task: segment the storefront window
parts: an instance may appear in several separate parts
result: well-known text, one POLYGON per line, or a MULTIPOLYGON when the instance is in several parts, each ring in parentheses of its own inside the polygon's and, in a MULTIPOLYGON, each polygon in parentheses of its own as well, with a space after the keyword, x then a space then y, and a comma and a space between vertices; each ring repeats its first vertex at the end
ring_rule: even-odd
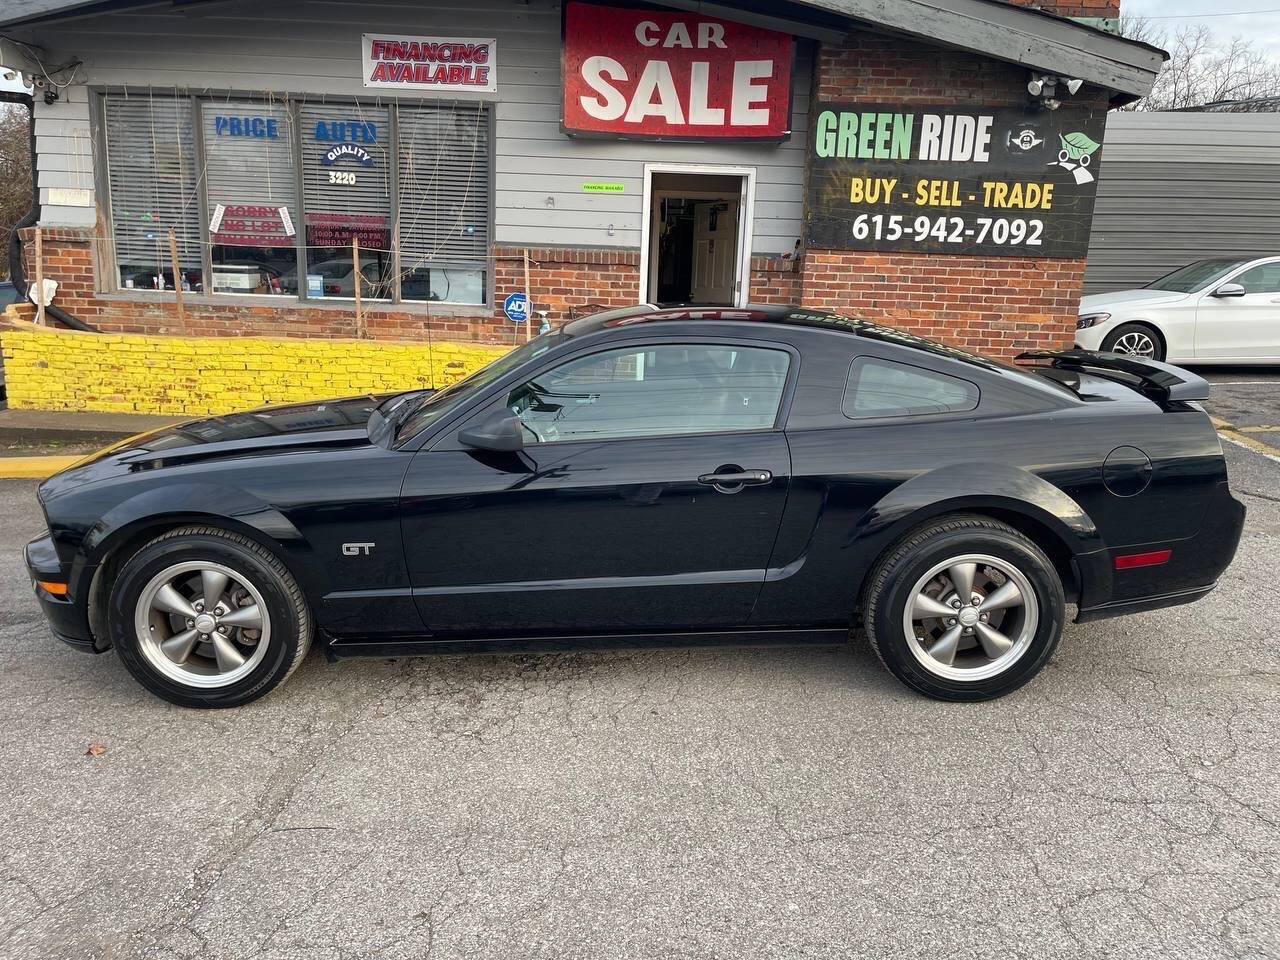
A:
POLYGON ((487 108, 482 105, 457 103, 437 106, 402 107, 399 111, 399 219, 401 254, 401 297, 406 300, 477 304, 486 303, 489 230, 490 139, 487 108))
POLYGON ((103 116, 118 283, 123 290, 174 289, 168 232, 173 229, 178 249, 178 284, 186 290, 223 295, 271 295, 317 299, 362 299, 484 305, 490 296, 492 150, 489 105, 469 102, 405 105, 340 101, 335 103, 110 93, 103 98, 103 116), (357 269, 353 239, 360 249, 357 269))
POLYGON ((251 101, 212 101, 202 104, 202 125, 206 172, 206 190, 211 244, 211 287, 213 293, 296 295, 298 291, 295 179, 292 120, 286 105, 251 101))
POLYGON ((104 103, 105 130, 110 204, 118 284, 123 289, 159 291, 176 287, 168 231, 174 230, 178 255, 178 283, 186 290, 203 291, 202 253, 200 239, 200 208, 195 167, 195 139, 192 102, 185 98, 112 95, 104 103))
POLYGON ((389 113, 386 107, 364 107, 358 104, 307 105, 300 110, 306 254, 305 290, 308 298, 354 298, 356 274, 352 240, 359 244, 361 297, 373 299, 391 299, 394 294, 394 262, 392 253, 391 164, 389 113))

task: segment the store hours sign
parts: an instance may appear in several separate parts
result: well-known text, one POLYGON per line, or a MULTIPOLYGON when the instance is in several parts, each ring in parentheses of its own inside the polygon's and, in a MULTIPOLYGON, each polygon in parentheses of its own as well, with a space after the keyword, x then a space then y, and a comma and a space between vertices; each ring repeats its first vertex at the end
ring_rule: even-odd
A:
POLYGON ((1088 245, 1106 112, 1065 106, 1054 112, 1028 108, 909 107, 859 103, 818 103, 809 145, 810 171, 807 200, 807 242, 815 248, 998 256, 1083 257, 1088 245))

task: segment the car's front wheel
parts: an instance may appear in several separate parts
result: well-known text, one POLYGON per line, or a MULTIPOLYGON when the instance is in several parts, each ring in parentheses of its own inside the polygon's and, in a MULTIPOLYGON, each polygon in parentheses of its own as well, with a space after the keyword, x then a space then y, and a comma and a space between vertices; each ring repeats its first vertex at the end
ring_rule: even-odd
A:
POLYGON ((1065 605, 1062 583, 1051 561, 1040 548, 1014 528, 985 516, 967 515, 944 518, 909 533, 883 556, 869 578, 864 605, 864 626, 870 642, 885 666, 907 685, 927 695, 943 700, 976 701, 1002 696, 1030 680, 1046 664, 1062 633, 1065 605))
POLYGON ((1110 332, 1101 344, 1101 350, 1159 361, 1164 359, 1164 348, 1160 338, 1151 327, 1140 323, 1125 323, 1110 332))
POLYGON ((312 621, 300 588, 285 566, 259 543, 235 533, 211 527, 187 527, 171 531, 147 543, 123 565, 110 594, 109 623, 114 647, 127 669, 151 692, 178 705, 207 708, 236 706, 257 699, 285 680, 302 661, 310 644, 312 621))

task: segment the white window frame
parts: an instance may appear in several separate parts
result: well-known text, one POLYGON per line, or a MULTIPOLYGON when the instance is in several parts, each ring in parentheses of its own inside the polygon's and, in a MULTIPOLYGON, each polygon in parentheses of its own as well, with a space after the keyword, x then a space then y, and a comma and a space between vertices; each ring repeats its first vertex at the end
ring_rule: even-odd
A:
POLYGON ((656 235, 652 228, 654 213, 652 205, 654 200, 653 174, 683 174, 733 176, 742 177, 739 205, 737 268, 735 274, 735 306, 741 307, 748 304, 750 293, 750 266, 754 233, 754 203, 757 169, 753 166, 682 163, 646 163, 644 169, 641 243, 638 300, 645 303, 649 297, 651 267, 656 260, 656 235))

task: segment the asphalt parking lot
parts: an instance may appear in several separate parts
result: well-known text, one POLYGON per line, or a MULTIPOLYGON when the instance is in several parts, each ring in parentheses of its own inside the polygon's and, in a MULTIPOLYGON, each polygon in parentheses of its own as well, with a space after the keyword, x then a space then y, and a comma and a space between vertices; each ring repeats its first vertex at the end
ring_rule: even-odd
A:
MULTIPOLYGON (((42 527, 30 482, 0 480, 0 794, 6 798, 0 854, 0 955, 7 958, 840 957, 1272 957, 1280 955, 1280 590, 1280 463, 1242 445, 1227 444, 1234 491, 1250 509, 1242 550, 1216 592, 1199 604, 1068 629, 1054 661, 1034 683, 998 702, 970 706, 933 703, 901 689, 864 648, 680 651, 327 662, 315 654, 282 690, 242 710, 188 712, 149 697, 111 655, 93 658, 68 650, 48 636, 20 564, 19 547, 42 527)), ((1280 377, 1269 390, 1230 384, 1261 377, 1218 372, 1214 411, 1237 426, 1280 424, 1280 377)))

